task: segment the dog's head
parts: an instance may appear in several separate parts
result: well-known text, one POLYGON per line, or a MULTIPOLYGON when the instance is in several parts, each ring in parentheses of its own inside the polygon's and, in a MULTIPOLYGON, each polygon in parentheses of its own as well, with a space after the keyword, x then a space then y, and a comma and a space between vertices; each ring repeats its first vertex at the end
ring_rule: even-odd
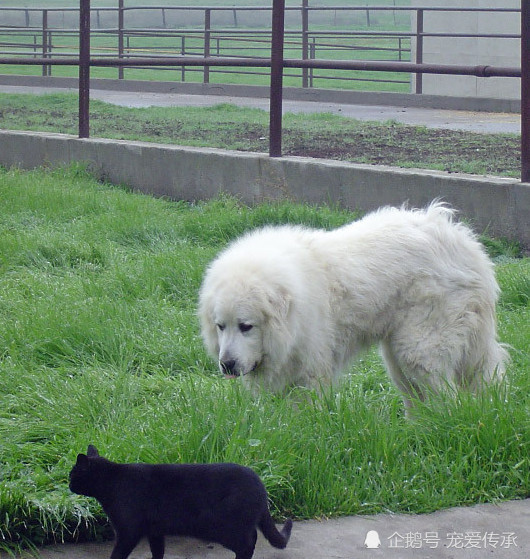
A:
POLYGON ((289 349, 291 336, 288 322, 290 298, 287 292, 280 286, 266 280, 257 273, 247 273, 226 277, 214 266, 208 271, 201 289, 199 301, 199 316, 203 338, 207 350, 214 359, 218 359, 221 372, 229 377, 236 377, 257 374, 274 365, 283 361, 289 349))

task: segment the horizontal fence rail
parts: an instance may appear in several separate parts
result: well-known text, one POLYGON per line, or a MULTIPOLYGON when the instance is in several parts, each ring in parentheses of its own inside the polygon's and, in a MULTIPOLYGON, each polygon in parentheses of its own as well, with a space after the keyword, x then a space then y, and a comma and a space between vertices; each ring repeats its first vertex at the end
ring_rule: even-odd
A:
MULTIPOLYGON (((424 73, 484 77, 503 77, 522 78, 522 141, 521 145, 522 181, 530 181, 530 108, 524 84, 528 82, 528 76, 522 75, 521 68, 484 65, 471 66, 432 64, 423 64, 422 39, 427 36, 444 38, 489 37, 508 39, 521 39, 523 61, 530 59, 530 44, 527 37, 530 0, 522 0, 521 9, 509 8, 470 8, 436 7, 432 8, 391 6, 379 7, 308 7, 308 0, 302 0, 302 7, 285 7, 285 0, 273 0, 272 7, 193 7, 175 6, 153 7, 142 6, 126 7, 121 0, 118 8, 90 8, 90 0, 80 0, 80 8, 0 8, 0 12, 21 10, 25 13, 26 32, 39 30, 30 26, 30 14, 42 13, 42 42, 26 43, 26 48, 34 48, 34 56, 23 56, 22 50, 0 58, 0 64, 39 65, 43 67, 43 75, 48 75, 52 66, 78 66, 80 107, 79 116, 79 137, 89 137, 89 68, 94 67, 117 67, 122 78, 124 68, 168 68, 203 67, 204 82, 208 82, 210 68, 266 68, 270 70, 270 111, 271 115, 269 154, 273 156, 281 155, 282 80, 285 68, 302 70, 303 86, 307 88, 310 70, 350 70, 416 74, 416 92, 421 94, 421 77, 424 73), (333 60, 317 58, 314 51, 310 54, 308 13, 331 11, 339 12, 364 11, 369 24, 370 12, 415 12, 417 25, 414 32, 355 31, 356 36, 377 37, 412 38, 416 40, 415 62, 386 60, 333 60), (201 13, 204 17, 204 29, 185 31, 205 37, 201 51, 193 55, 165 55, 147 56, 143 53, 135 54, 125 48, 124 37, 129 36, 151 37, 155 29, 133 29, 124 27, 124 14, 144 10, 161 10, 165 26, 167 13, 178 9, 201 13), (237 23, 237 13, 267 11, 273 16, 270 31, 252 31, 253 36, 261 35, 270 47, 270 57, 256 56, 248 57, 215 55, 210 45, 215 36, 211 21, 212 13, 229 11, 237 23), (521 34, 426 33, 423 29, 423 16, 426 11, 439 12, 480 12, 521 13, 521 34), (47 25, 48 15, 54 12, 79 12, 79 32, 80 40, 79 55, 75 52, 57 56, 51 49, 51 34, 60 31, 47 25), (288 47, 293 33, 285 30, 285 16, 293 11, 302 15, 301 58, 284 58, 284 49, 288 47), (113 54, 90 56, 90 33, 118 34, 118 57, 113 54), (100 15, 105 12, 117 13, 118 27, 91 31, 92 20, 99 22, 100 15)), ((217 28, 214 32, 243 36, 249 29, 217 28)), ((323 37, 344 36, 344 32, 333 30, 319 31, 312 38, 323 37)), ((76 29, 69 29, 67 33, 76 34, 76 29)), ((184 30, 171 30, 173 35, 184 30)), ((156 31, 168 34, 168 29, 156 31)), ((7 29, 0 25, 0 31, 7 29)))
MULTIPOLYGON (((463 75, 481 77, 521 77, 521 69, 517 67, 497 67, 485 65, 474 65, 470 66, 398 62, 354 61, 283 59, 284 68, 304 68, 358 70, 389 71, 412 73, 420 72, 432 74, 455 75, 463 75)), ((252 67, 271 68, 271 58, 255 58, 243 57, 239 58, 207 57, 153 57, 139 56, 126 59, 107 57, 91 57, 89 61, 91 67, 139 67, 152 66, 156 67, 195 66, 219 66, 252 67)), ((16 58, 16 64, 25 65, 66 66, 78 66, 80 61, 79 57, 49 59, 43 58, 16 58)), ((0 57, 0 64, 15 64, 12 58, 0 57)))

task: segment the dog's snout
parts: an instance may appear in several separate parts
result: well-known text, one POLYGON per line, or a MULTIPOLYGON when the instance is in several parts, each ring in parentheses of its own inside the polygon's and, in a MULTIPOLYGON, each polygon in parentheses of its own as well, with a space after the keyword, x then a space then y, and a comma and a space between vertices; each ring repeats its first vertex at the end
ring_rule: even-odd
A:
POLYGON ((220 365, 222 372, 226 375, 232 375, 236 374, 235 367, 236 369, 236 361, 232 359, 228 359, 230 360, 220 361, 220 365))

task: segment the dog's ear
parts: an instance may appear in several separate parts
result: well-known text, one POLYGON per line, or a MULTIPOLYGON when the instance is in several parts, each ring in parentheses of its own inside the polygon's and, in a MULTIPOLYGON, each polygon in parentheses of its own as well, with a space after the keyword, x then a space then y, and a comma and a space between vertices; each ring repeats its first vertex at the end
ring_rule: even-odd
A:
POLYGON ((292 310, 293 302, 289 292, 283 288, 276 287, 268 291, 266 296, 267 304, 267 316, 268 324, 263 333, 263 348, 265 353, 269 355, 275 362, 282 363, 286 358, 292 344, 292 330, 290 326, 290 314, 292 310))
POLYGON ((217 329, 213 319, 213 311, 212 313, 213 302, 212 298, 202 291, 201 291, 197 313, 200 325, 201 334, 206 348, 212 358, 217 359, 219 354, 219 346, 218 342, 217 329))
POLYGON ((284 320, 288 317, 291 301, 291 297, 285 288, 281 287, 277 287, 276 289, 270 291, 267 295, 267 299, 271 309, 273 310, 273 316, 276 315, 280 317, 284 320))

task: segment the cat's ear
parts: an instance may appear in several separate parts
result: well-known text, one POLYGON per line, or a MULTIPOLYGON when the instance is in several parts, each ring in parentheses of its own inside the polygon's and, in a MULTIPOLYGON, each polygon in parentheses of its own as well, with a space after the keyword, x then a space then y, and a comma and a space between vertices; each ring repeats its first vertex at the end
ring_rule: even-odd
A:
POLYGON ((94 445, 89 445, 87 451, 87 456, 90 457, 95 457, 99 456, 99 455, 98 451, 94 445))
POLYGON ((77 456, 77 460, 76 465, 79 466, 84 467, 88 467, 88 456, 84 454, 78 454, 77 456))

